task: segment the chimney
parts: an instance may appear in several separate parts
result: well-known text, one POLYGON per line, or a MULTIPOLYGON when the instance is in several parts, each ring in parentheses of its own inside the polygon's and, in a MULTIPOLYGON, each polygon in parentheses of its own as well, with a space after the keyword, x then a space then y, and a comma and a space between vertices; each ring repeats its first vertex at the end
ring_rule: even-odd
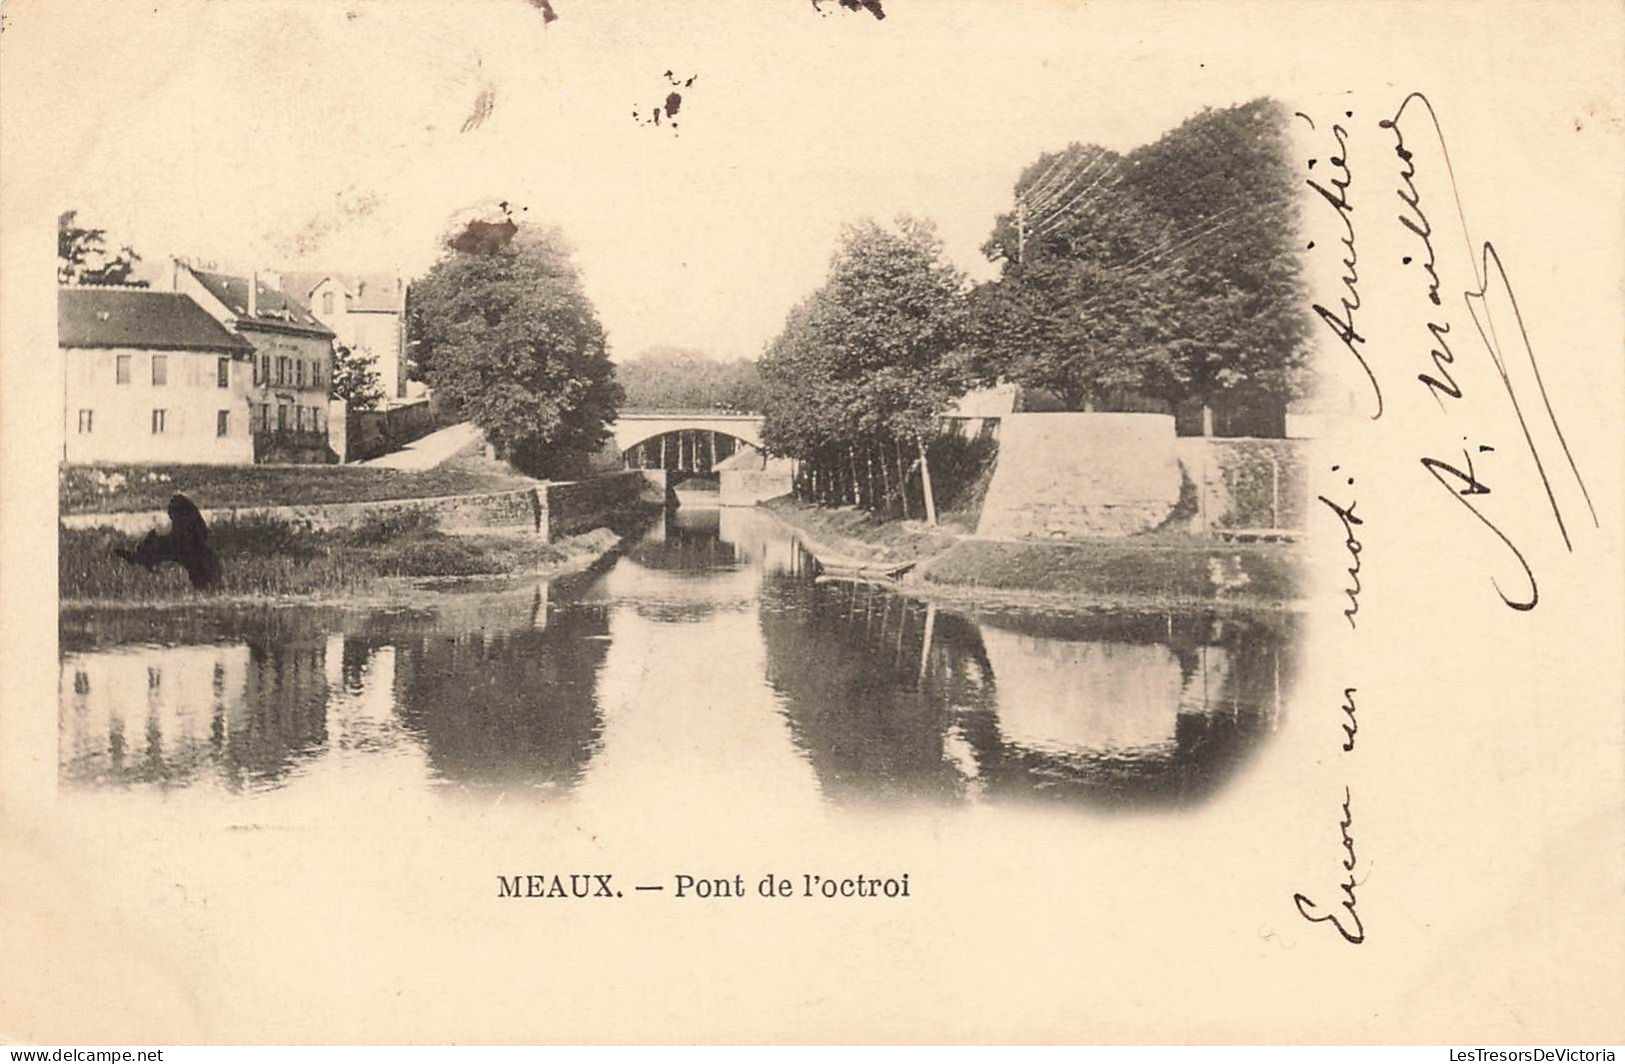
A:
POLYGON ((251 271, 248 281, 247 314, 250 318, 258 316, 258 299, 257 295, 258 281, 258 270, 251 271))

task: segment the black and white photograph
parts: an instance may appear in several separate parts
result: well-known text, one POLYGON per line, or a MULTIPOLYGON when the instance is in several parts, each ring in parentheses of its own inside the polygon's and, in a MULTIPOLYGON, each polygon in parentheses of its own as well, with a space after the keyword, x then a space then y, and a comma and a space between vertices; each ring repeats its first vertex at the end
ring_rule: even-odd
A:
POLYGON ((1625 1036, 1625 655, 1621 655, 1625 18, 1615 4, 1167 3, 958 0, 743 0, 700 5, 586 0, 163 2, 156 6, 14 0, 0 11, 2 619, 0 1041, 26 1046, 938 1043, 1604 1045, 1625 1036))

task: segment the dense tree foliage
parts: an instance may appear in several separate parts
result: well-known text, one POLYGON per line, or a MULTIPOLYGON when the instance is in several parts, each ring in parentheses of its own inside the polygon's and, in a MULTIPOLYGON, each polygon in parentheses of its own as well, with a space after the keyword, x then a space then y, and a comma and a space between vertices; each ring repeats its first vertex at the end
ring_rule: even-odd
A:
POLYGON ((1292 397, 1303 388, 1311 327, 1301 273, 1297 207, 1298 178, 1293 169, 1287 130, 1289 115, 1280 103, 1263 98, 1237 107, 1204 110, 1153 143, 1132 153, 1123 187, 1174 224, 1181 239, 1164 254, 1168 271, 1179 280, 1168 306, 1169 334, 1165 375, 1147 380, 1147 390, 1175 401, 1186 399, 1209 403, 1222 394, 1292 397))
POLYGON ((507 241, 467 242, 450 236, 445 253, 424 279, 413 284, 407 313, 417 371, 443 398, 481 428, 497 451, 521 468, 543 476, 578 476, 588 457, 602 445, 623 396, 606 350, 605 333, 581 286, 566 243, 559 231, 519 223, 507 241))
POLYGON ((732 412, 756 412, 761 409, 762 389, 757 363, 743 359, 725 361, 714 359, 701 352, 677 347, 657 346, 617 365, 617 377, 625 393, 624 407, 631 409, 652 410, 712 410, 732 412))
POLYGON ((331 377, 330 398, 344 401, 349 409, 362 410, 373 410, 385 397, 380 378, 376 368, 376 356, 369 353, 359 353, 336 341, 333 345, 333 367, 331 377))
POLYGON ((1122 156, 1098 147, 1077 145, 1039 158, 1017 178, 1015 209, 999 218, 983 252, 1002 265, 1001 277, 976 292, 976 367, 982 380, 1003 379, 1049 391, 1075 410, 1126 392, 1207 406, 1220 396, 1289 399, 1301 387, 1309 333, 1297 253, 1295 186, 1287 147, 1286 116, 1279 103, 1262 99, 1241 106, 1201 112, 1151 144, 1122 156))
POLYGON ((1004 263, 1001 279, 979 287, 973 297, 977 375, 986 383, 1005 380, 1054 394, 1069 409, 1080 410, 1111 395, 1138 388, 1155 369, 1159 346, 1166 338, 1162 313, 1169 282, 1164 270, 1147 262, 1172 236, 1172 223, 1141 205, 1117 184, 1122 158, 1096 146, 1071 145, 1066 151, 1041 156, 1017 179, 1016 210, 999 218, 983 253, 1004 263))
POLYGON ((77 210, 62 212, 58 219, 58 252, 57 279, 59 284, 89 284, 146 286, 145 282, 131 281, 131 274, 141 257, 128 245, 123 245, 117 253, 111 254, 107 250, 105 229, 82 227, 77 222, 77 210))
POLYGON ((857 461, 850 449, 887 440, 906 443, 919 456, 928 515, 934 521, 929 465, 925 461, 925 442, 936 421, 969 384, 969 366, 960 354, 968 324, 964 276, 944 260, 940 240, 930 222, 904 217, 893 231, 868 220, 845 227, 825 284, 791 311, 783 331, 770 345, 760 365, 766 387, 764 443, 775 452, 826 464, 844 451, 855 467, 857 461))

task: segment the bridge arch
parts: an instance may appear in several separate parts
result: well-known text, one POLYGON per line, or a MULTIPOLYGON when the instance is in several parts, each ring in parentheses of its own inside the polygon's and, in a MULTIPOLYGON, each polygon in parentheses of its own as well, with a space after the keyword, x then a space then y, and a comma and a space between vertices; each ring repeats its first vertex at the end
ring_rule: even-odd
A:
POLYGON ((712 431, 734 437, 760 450, 763 419, 760 415, 732 414, 707 414, 691 415, 659 413, 623 412, 610 426, 617 446, 624 452, 648 439, 669 433, 690 430, 712 431))
POLYGON ((744 447, 760 451, 762 417, 749 415, 623 414, 611 427, 613 438, 627 468, 661 468, 688 471, 711 470, 744 447))

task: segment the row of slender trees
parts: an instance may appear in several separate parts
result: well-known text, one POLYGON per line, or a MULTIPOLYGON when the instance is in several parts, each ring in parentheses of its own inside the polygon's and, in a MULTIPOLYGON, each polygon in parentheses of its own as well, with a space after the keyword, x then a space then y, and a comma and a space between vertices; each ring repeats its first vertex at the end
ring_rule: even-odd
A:
POLYGON ((1123 155, 1098 146, 1077 144, 1039 157, 1018 176, 1012 209, 998 217, 983 252, 1000 267, 997 278, 975 287, 947 261, 932 223, 905 216, 888 228, 867 220, 844 228, 824 284, 794 308, 761 361, 768 448, 801 459, 810 483, 848 483, 835 498, 877 508, 906 499, 906 485, 915 468, 921 475, 927 520, 936 520, 928 448, 939 418, 970 388, 1004 381, 1048 392, 1067 409, 1082 410, 1134 398, 1175 406, 1200 404, 1208 433, 1215 401, 1284 404, 1304 387, 1310 323, 1305 314, 1286 112, 1273 100, 1257 100, 1240 106, 1200 112, 1153 143, 1123 155), (890 463, 883 493, 860 488, 859 463, 908 452, 913 461, 890 463))

